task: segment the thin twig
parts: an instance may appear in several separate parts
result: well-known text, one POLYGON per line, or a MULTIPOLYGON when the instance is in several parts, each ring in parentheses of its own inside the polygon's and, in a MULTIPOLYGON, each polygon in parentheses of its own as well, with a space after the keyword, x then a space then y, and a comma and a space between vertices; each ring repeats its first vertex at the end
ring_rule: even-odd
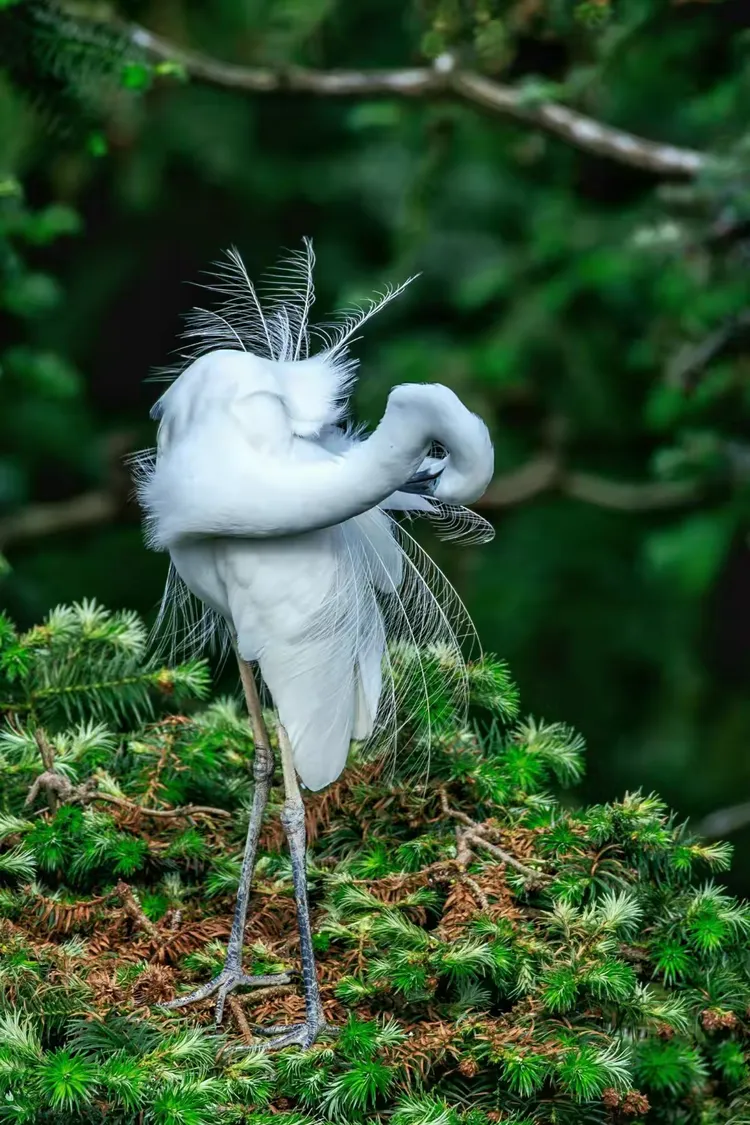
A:
MULTIPOLYGON (((482 910, 489 910, 489 901, 478 883, 467 872, 466 867, 473 857, 465 839, 465 835, 460 829, 456 827, 457 849, 457 854, 455 858, 436 861, 419 872, 420 877, 428 876, 429 878, 436 877, 439 881, 441 877, 452 882, 454 878, 469 888, 482 910)), ((370 885, 370 880, 354 880, 355 882, 370 885)), ((404 876, 404 882, 408 881, 408 876, 404 876)))
POLYGON ((489 911, 490 907, 489 900, 480 886, 466 871, 473 854, 468 846, 467 833, 456 826, 457 853, 455 862, 459 872, 459 880, 470 889, 482 910, 489 911))
POLYGON ((159 809, 143 806, 126 798, 102 792, 96 788, 96 778, 91 778, 74 787, 63 774, 57 772, 54 767, 54 750, 43 731, 37 730, 34 735, 45 767, 44 772, 37 776, 31 786, 24 805, 31 806, 41 791, 45 793, 50 811, 54 813, 59 804, 88 804, 95 801, 103 801, 146 816, 166 819, 204 815, 229 819, 233 814, 227 810, 206 806, 188 805, 170 809, 159 809))
POLYGON ((72 790, 70 783, 64 776, 53 769, 49 769, 38 775, 30 787, 24 803, 25 808, 33 805, 40 793, 44 793, 49 811, 54 814, 60 805, 67 803, 72 790))
POLYGON ((276 996, 289 993, 294 991, 294 985, 289 984, 287 985, 274 985, 262 988, 257 988, 248 993, 245 999, 253 1003, 262 999, 267 999, 276 996))
POLYGON ((104 454, 106 465, 106 479, 102 488, 86 492, 65 500, 47 503, 35 503, 10 514, 0 520, 0 551, 10 545, 63 532, 97 526, 114 521, 127 506, 131 484, 130 478, 123 470, 122 457, 133 446, 134 434, 130 431, 116 431, 106 439, 104 454))
POLYGON ((449 804, 446 791, 441 788, 439 792, 440 796, 442 810, 446 815, 458 820, 472 829, 476 829, 478 823, 461 811, 453 808, 449 804))
POLYGON ((125 914, 138 924, 138 926, 152 937, 157 934, 157 928, 144 913, 136 895, 128 884, 121 880, 117 884, 114 889, 114 893, 121 901, 125 914))
POLYGON ((241 1001, 236 995, 230 994, 228 998, 228 1003, 243 1039, 246 1044, 251 1045, 253 1042, 253 1034, 243 1009, 241 1001))
POLYGON ((466 837, 468 841, 485 850, 502 862, 513 867, 528 878, 539 880, 544 878, 543 874, 525 865, 503 849, 485 839, 478 832, 467 832, 466 837))
POLYGON ((127 799, 98 791, 91 796, 89 800, 102 800, 134 811, 150 817, 173 818, 197 816, 199 815, 230 818, 233 814, 226 810, 207 806, 193 805, 187 805, 172 809, 160 809, 145 807, 127 799))
POLYGON ((709 156, 695 150, 649 140, 600 122, 564 105, 546 100, 531 100, 527 90, 502 84, 476 73, 460 69, 451 54, 440 56, 431 67, 378 70, 316 70, 294 67, 276 70, 262 67, 232 65, 175 44, 135 24, 124 29, 131 43, 154 58, 178 64, 192 77, 211 84, 255 94, 280 93, 359 98, 377 96, 421 98, 451 96, 550 133, 583 150, 661 175, 693 177, 709 163, 709 156))
POLYGON ((98 525, 109 522, 115 518, 120 508, 115 496, 106 491, 97 490, 81 494, 68 500, 30 505, 0 521, 0 547, 5 548, 10 544, 39 538, 54 534, 98 525))
POLYGON ((37 728, 34 732, 34 739, 37 745, 44 768, 43 772, 36 777, 29 789, 24 803, 26 807, 31 807, 41 792, 46 796, 48 810, 54 815, 60 805, 68 803, 74 790, 70 782, 64 775, 55 769, 55 749, 42 728, 37 728))
POLYGON ((477 882, 464 871, 460 877, 460 881, 470 888, 476 899, 480 907, 483 911, 488 912, 490 908, 489 900, 477 882))
POLYGON ((612 479, 589 473, 567 470, 554 452, 544 452, 532 458, 517 469, 495 478, 485 493, 474 505, 478 509, 493 510, 516 505, 548 492, 556 492, 564 496, 608 509, 630 512, 650 511, 678 507, 698 501, 702 495, 702 486, 692 481, 656 482, 631 482, 612 479))
POLYGON ((37 728, 34 732, 34 738, 40 753, 43 765, 47 771, 52 771, 54 767, 55 752, 45 733, 41 728, 37 728))
POLYGON ((456 861, 464 870, 472 858, 472 853, 467 843, 465 834, 457 825, 455 830, 457 854, 456 855, 456 861))
POLYGON ((560 490, 563 495, 601 507, 614 510, 635 512, 668 509, 693 503, 700 499, 703 491, 701 484, 693 481, 638 482, 617 481, 582 472, 569 472, 560 481, 560 490))
POLYGON ((528 878, 538 881, 542 880, 546 877, 540 872, 529 867, 522 863, 504 849, 484 838, 485 827, 460 810, 454 809, 449 803, 445 789, 441 788, 439 792, 441 807, 445 815, 457 820, 466 826, 463 831, 456 829, 463 839, 459 846, 459 854, 467 842, 485 850, 502 862, 513 867, 528 878))
POLYGON ((163 787, 161 780, 161 775, 167 763, 174 744, 174 735, 168 732, 164 738, 159 757, 154 767, 150 772, 149 782, 146 790, 143 794, 143 799, 147 802, 158 798, 158 790, 163 787))

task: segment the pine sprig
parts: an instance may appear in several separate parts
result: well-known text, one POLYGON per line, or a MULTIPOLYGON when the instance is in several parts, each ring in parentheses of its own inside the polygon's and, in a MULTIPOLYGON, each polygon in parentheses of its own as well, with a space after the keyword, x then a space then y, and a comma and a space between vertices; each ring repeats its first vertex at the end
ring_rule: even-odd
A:
POLYGON ((131 612, 112 613, 90 600, 53 609, 41 625, 18 637, 5 631, 5 644, 0 654, 14 653, 11 675, 6 671, 6 685, 0 698, 0 712, 31 717, 42 723, 68 724, 84 719, 117 724, 140 723, 154 714, 154 696, 159 694, 172 698, 176 704, 206 696, 209 686, 208 669, 204 661, 193 661, 172 669, 162 667, 146 654, 147 634, 142 622, 131 612))
POLYGON ((114 26, 75 16, 54 0, 18 0, 18 3, 0 5, 0 64, 9 71, 19 88, 31 92, 32 104, 48 127, 63 135, 68 135, 82 125, 90 129, 102 121, 131 84, 127 80, 127 67, 146 64, 139 51, 114 26))
MULTIPOLYGON (((157 1005, 188 985, 212 977, 223 965, 250 798, 253 743, 248 721, 232 700, 217 700, 192 716, 173 713, 174 694, 154 690, 153 674, 177 679, 182 672, 149 667, 139 620, 84 603, 55 610, 41 625, 22 636, 0 619, 0 694, 17 700, 0 738, 0 1121, 111 1122, 240 1122, 250 1125, 496 1125, 588 1125, 647 1120, 655 1125, 728 1125, 749 1116, 748 1044, 750 909, 711 880, 729 863, 729 849, 695 839, 655 795, 636 793, 606 804, 566 810, 553 791, 581 777, 583 742, 564 725, 517 718, 500 696, 471 730, 444 722, 431 750, 433 778, 420 787, 355 758, 337 786, 306 799, 313 843, 309 871, 326 1017, 343 1029, 336 1039, 270 1056, 246 1050, 252 1024, 299 1017, 295 986, 282 986, 271 996, 236 992, 222 1034, 209 1030, 210 1011, 168 1015, 157 1005), (104 705, 95 675, 107 662, 151 689, 148 712, 118 686, 116 703, 104 705), (181 809, 211 811, 231 809, 232 817, 181 815, 181 809), (53 687, 45 726, 38 692, 53 687), (66 719, 65 694, 79 701, 66 719), (130 730, 140 712, 151 720, 130 730)), ((247 929, 244 968, 256 974, 296 967, 290 866, 273 799, 262 843, 247 929)), ((490 668, 484 703, 503 678, 490 668)), ((192 692, 206 692, 203 669, 192 692)))

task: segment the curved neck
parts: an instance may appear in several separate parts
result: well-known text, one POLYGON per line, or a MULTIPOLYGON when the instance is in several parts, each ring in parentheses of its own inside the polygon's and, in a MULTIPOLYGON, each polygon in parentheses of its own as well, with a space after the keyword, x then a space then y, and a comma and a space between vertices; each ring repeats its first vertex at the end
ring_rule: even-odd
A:
POLYGON ((494 467, 494 453, 488 429, 482 420, 467 409, 450 389, 440 384, 404 384, 392 389, 383 419, 369 439, 354 446, 345 456, 350 501, 362 504, 354 514, 379 504, 402 486, 419 467, 435 442, 443 446, 447 453, 434 496, 443 503, 462 505, 472 503, 483 494, 491 479, 494 467))

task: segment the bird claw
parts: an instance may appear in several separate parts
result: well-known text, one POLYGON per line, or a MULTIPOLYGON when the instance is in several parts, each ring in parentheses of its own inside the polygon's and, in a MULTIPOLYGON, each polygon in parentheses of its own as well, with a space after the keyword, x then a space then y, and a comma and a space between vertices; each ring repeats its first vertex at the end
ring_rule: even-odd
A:
POLYGON ((160 1005, 163 1009, 174 1010, 182 1008, 216 994, 215 1022, 217 1026, 222 1022, 227 997, 237 986, 262 987, 292 983, 291 974, 285 973, 250 976, 239 969, 225 967, 215 978, 185 996, 181 996, 160 1005))
POLYGON ((337 1035, 340 1029, 326 1023, 322 1015, 317 1019, 298 1024, 286 1025, 275 1025, 263 1027, 255 1025, 252 1030, 256 1035, 264 1037, 268 1042, 253 1044, 244 1049, 252 1051, 262 1051, 277 1050, 292 1046, 298 1046, 303 1050, 309 1049, 317 1040, 322 1033, 333 1036, 337 1035))

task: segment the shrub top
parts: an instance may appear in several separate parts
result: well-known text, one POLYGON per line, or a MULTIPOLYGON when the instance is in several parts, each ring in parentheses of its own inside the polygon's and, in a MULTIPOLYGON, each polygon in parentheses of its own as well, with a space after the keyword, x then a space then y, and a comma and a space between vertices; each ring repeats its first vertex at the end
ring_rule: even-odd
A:
MULTIPOLYGON (((487 659, 468 670, 477 726, 463 729, 443 713, 434 726, 428 775, 407 775, 396 765, 355 753, 341 782, 307 800, 314 927, 326 1015, 344 1029, 336 1039, 270 1056, 246 1049, 255 1023, 292 1021, 303 1013, 299 987, 287 986, 233 995, 221 1035, 212 1031, 210 1002, 177 1015, 155 1005, 220 969, 230 926, 251 788, 252 737, 238 702, 224 698, 198 705, 209 689, 205 664, 165 669, 146 656, 145 633, 138 619, 88 604, 55 610, 42 625, 22 636, 0 618, 0 989, 0 1121, 203 1123, 217 1121, 303 1125, 324 1121, 431 1125, 632 1122, 709 1125, 750 1120, 746 1051, 750 986, 746 955, 750 909, 725 893, 711 878, 729 864, 730 848, 692 838, 656 796, 635 793, 607 806, 567 807, 549 789, 574 783, 582 772, 582 741, 564 725, 517 719, 517 695, 502 662, 487 659)), ((298 965, 290 873, 278 818, 279 786, 267 820, 246 933, 245 968, 251 972, 298 965)), ((421 654, 425 673, 443 654, 421 654)), ((393 658, 406 664, 418 655, 403 649, 393 658)))

